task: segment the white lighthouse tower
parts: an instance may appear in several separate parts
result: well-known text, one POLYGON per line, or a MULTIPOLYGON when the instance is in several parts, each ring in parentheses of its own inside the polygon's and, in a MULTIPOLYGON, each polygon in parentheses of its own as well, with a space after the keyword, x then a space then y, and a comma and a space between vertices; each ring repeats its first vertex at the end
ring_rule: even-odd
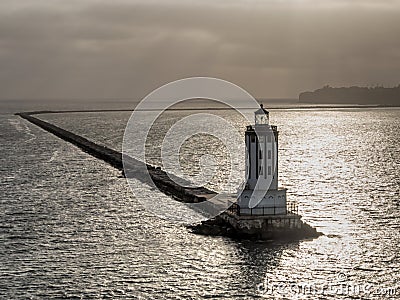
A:
POLYGON ((237 195, 237 199, 224 214, 219 215, 222 219, 229 224, 236 236, 265 239, 300 239, 306 237, 317 237, 321 234, 314 228, 301 220, 301 215, 298 214, 297 206, 294 202, 287 206, 286 189, 278 187, 278 133, 277 126, 269 125, 269 113, 260 104, 260 108, 255 113, 255 120, 254 125, 247 126, 245 134, 246 154, 246 181, 244 189, 237 195))
POLYGON ((243 215, 287 215, 286 188, 278 188, 278 134, 277 127, 269 125, 269 112, 263 108, 262 103, 259 108, 255 113, 255 124, 247 126, 245 134, 246 152, 246 184, 244 189, 238 199, 238 214, 243 215))

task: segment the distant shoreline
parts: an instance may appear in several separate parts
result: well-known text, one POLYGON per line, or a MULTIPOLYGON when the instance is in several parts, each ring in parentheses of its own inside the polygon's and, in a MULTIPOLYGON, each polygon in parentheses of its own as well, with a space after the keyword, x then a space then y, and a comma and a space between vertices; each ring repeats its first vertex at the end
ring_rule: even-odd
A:
MULTIPOLYGON (((322 109, 349 109, 382 108, 400 108, 400 106, 392 105, 319 105, 315 106, 308 106, 278 107, 269 107, 268 110, 299 110, 322 109)), ((128 112, 137 111, 159 111, 159 109, 113 109, 73 110, 45 110, 24 112, 20 112, 28 115, 45 114, 51 114, 74 113, 87 113, 110 112, 120 112, 124 111, 128 112)), ((214 110, 233 110, 236 108, 224 107, 215 107, 199 108, 170 108, 165 111, 191 111, 214 110)), ((248 108, 242 107, 237 109, 251 110, 255 108, 248 108)))
POLYGON ((346 87, 332 87, 327 85, 322 88, 312 91, 303 92, 299 94, 299 102, 306 103, 314 103, 318 105, 323 103, 326 104, 348 104, 371 105, 377 104, 382 105, 400 106, 400 85, 391 88, 387 88, 382 86, 370 87, 360 87, 356 86, 346 87))

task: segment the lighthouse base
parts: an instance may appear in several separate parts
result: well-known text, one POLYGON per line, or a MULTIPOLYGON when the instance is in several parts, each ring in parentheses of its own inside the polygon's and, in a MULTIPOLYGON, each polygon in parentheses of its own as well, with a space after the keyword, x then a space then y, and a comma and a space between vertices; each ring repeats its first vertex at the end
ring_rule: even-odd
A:
POLYGON ((309 238, 315 238, 321 235, 317 230, 301 220, 301 216, 297 214, 289 214, 265 216, 239 216, 233 213, 227 211, 222 214, 212 219, 192 227, 192 230, 196 233, 208 235, 221 235, 236 238, 256 239, 265 240, 297 240, 309 238))

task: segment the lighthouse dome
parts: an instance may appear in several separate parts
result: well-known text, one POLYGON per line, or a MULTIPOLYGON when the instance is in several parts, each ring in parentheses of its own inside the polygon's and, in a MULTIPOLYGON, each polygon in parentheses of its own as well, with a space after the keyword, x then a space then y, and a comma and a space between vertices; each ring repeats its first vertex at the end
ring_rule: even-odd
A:
POLYGON ((260 104, 260 110, 259 108, 256 112, 255 110, 255 125, 268 125, 269 123, 269 113, 265 108, 264 110, 263 104, 260 104))

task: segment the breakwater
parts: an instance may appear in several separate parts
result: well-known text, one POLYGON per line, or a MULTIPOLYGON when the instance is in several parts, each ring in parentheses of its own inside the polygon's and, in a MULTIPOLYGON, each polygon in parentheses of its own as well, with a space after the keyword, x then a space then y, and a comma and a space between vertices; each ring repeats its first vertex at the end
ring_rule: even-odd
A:
MULTIPOLYGON (((179 201, 189 203, 196 203, 204 201, 208 198, 216 195, 216 193, 203 187, 193 188, 181 186, 171 179, 174 176, 160 169, 161 168, 150 165, 130 157, 124 157, 124 161, 129 164, 129 176, 134 177, 144 183, 151 185, 153 183, 164 193, 179 201), (143 173, 144 165, 147 169, 150 178, 143 173)), ((68 142, 76 146, 85 152, 95 157, 104 161, 114 167, 122 171, 124 170, 122 153, 102 145, 96 143, 76 134, 35 117, 34 115, 48 113, 53 113, 49 111, 40 111, 38 112, 24 112, 16 114, 43 129, 68 142)))
MULTIPOLYGON (((176 200, 187 203, 196 203, 205 201, 215 196, 216 193, 203 187, 191 188, 180 185, 170 178, 175 178, 177 177, 162 170, 158 167, 153 166, 127 156, 123 157, 123 153, 117 151, 96 143, 76 134, 35 117, 32 115, 51 113, 60 113, 62 112, 42 111, 36 112, 24 112, 15 114, 30 122, 64 140, 76 146, 85 152, 99 159, 124 172, 124 165, 128 164, 129 174, 123 174, 129 178, 135 178, 142 182, 151 186, 155 185, 160 191, 170 196, 176 200), (143 173, 147 168, 147 174, 143 173)), ((227 236, 235 238, 249 238, 269 240, 270 239, 285 239, 296 240, 306 238, 313 238, 322 235, 313 228, 301 220, 301 216, 297 214, 274 215, 259 217, 243 217, 234 212, 231 208, 216 217, 200 223, 200 224, 187 226, 195 233, 207 235, 216 235, 227 236)), ((212 210, 212 204, 207 203, 212 210)), ((230 204, 234 202, 227 200, 230 204)), ((225 208, 225 203, 221 203, 225 208)), ((67 111, 70 112, 79 112, 77 111, 67 111)), ((179 179, 181 183, 183 179, 179 179)))

